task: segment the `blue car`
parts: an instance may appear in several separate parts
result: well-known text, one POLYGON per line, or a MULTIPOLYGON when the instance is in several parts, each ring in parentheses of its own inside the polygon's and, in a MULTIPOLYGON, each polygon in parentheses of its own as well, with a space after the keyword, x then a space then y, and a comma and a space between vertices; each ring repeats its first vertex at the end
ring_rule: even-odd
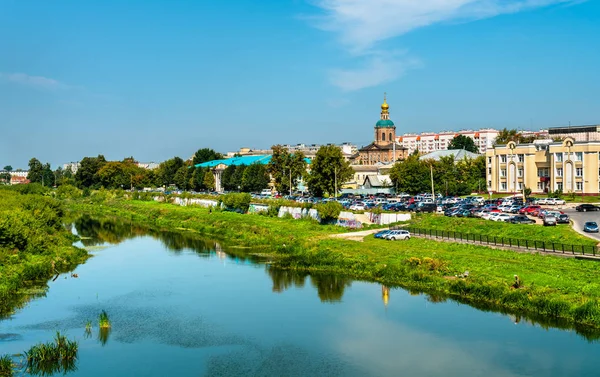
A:
POLYGON ((595 222, 586 222, 583 228, 584 232, 594 233, 598 233, 599 232, 599 228, 597 223, 595 222))
POLYGON ((391 230, 384 230, 379 232, 378 232, 373 236, 376 238, 385 238, 383 237, 391 232, 391 230))

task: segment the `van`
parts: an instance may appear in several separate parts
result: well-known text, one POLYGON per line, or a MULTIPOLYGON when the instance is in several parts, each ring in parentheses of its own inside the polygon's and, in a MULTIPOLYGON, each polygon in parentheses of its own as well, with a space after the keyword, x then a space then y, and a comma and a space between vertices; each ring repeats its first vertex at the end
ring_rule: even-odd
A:
POLYGON ((415 212, 435 212, 437 209, 437 205, 433 203, 420 203, 415 210, 415 212))

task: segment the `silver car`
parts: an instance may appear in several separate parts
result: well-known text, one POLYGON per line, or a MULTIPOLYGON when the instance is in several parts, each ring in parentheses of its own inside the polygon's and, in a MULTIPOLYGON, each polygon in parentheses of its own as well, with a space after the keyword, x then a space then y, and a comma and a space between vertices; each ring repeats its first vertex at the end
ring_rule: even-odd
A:
POLYGON ((393 241, 398 240, 406 240, 410 239, 410 232, 405 230, 394 230, 384 236, 385 239, 393 241))

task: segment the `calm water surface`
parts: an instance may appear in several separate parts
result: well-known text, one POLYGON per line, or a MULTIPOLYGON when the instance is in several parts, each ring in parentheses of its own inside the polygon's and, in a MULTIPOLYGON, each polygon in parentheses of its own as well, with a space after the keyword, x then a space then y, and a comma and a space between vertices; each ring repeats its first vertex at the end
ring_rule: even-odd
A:
POLYGON ((94 257, 75 271, 79 277, 73 278, 66 274, 51 282, 46 297, 37 299, 8 319, 0 321, 0 354, 21 352, 38 342, 51 340, 56 330, 64 331, 80 345, 77 369, 68 376, 460 376, 600 376, 600 346, 569 330, 547 329, 501 314, 482 311, 450 301, 434 303, 424 295, 416 295, 400 289, 390 289, 388 304, 384 304, 381 285, 355 281, 332 275, 308 275, 276 270, 240 251, 222 249, 216 242, 196 240, 174 233, 149 233, 133 227, 88 220, 77 221, 75 228, 80 235, 90 236, 82 242, 92 248, 94 257), (105 309, 112 319, 112 330, 107 334, 98 334, 97 315, 105 309), (95 323, 91 336, 85 336, 85 323, 90 320, 95 323))

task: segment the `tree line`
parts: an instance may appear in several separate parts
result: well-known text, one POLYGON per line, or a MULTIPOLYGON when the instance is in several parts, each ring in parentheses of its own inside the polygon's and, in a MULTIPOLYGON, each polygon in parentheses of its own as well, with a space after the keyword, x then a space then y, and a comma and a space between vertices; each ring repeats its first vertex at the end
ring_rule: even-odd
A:
POLYGON ((426 192, 431 192, 431 177, 433 176, 434 191, 443 195, 465 195, 475 192, 480 192, 486 189, 485 172, 485 157, 470 158, 466 157, 458 161, 452 156, 445 156, 437 160, 421 160, 416 152, 405 160, 396 163, 390 170, 390 178, 397 192, 416 194, 426 192))
MULTIPOLYGON (((114 189, 139 189, 147 187, 175 187, 182 190, 205 191, 215 191, 215 177, 211 168, 195 167, 205 162, 222 159, 223 155, 207 147, 197 151, 191 160, 186 161, 179 157, 174 157, 163 162, 155 169, 146 169, 139 167, 133 157, 127 157, 120 161, 108 161, 102 154, 95 157, 85 157, 81 160, 75 173, 69 168, 64 169, 60 167, 52 171, 49 164, 40 162, 37 158, 32 158, 29 162, 28 178, 30 182, 50 186, 72 185, 81 188, 97 189, 101 188, 114 189)), ((277 191, 284 194, 295 190, 301 181, 305 182, 310 192, 315 196, 332 195, 341 189, 342 185, 352 177, 353 171, 348 162, 344 158, 340 149, 333 145, 322 146, 318 151, 310 166, 302 152, 292 153, 280 145, 274 145, 272 149, 272 155, 268 164, 230 165, 221 173, 221 184, 225 191, 257 192, 267 188, 272 181, 277 191)))

